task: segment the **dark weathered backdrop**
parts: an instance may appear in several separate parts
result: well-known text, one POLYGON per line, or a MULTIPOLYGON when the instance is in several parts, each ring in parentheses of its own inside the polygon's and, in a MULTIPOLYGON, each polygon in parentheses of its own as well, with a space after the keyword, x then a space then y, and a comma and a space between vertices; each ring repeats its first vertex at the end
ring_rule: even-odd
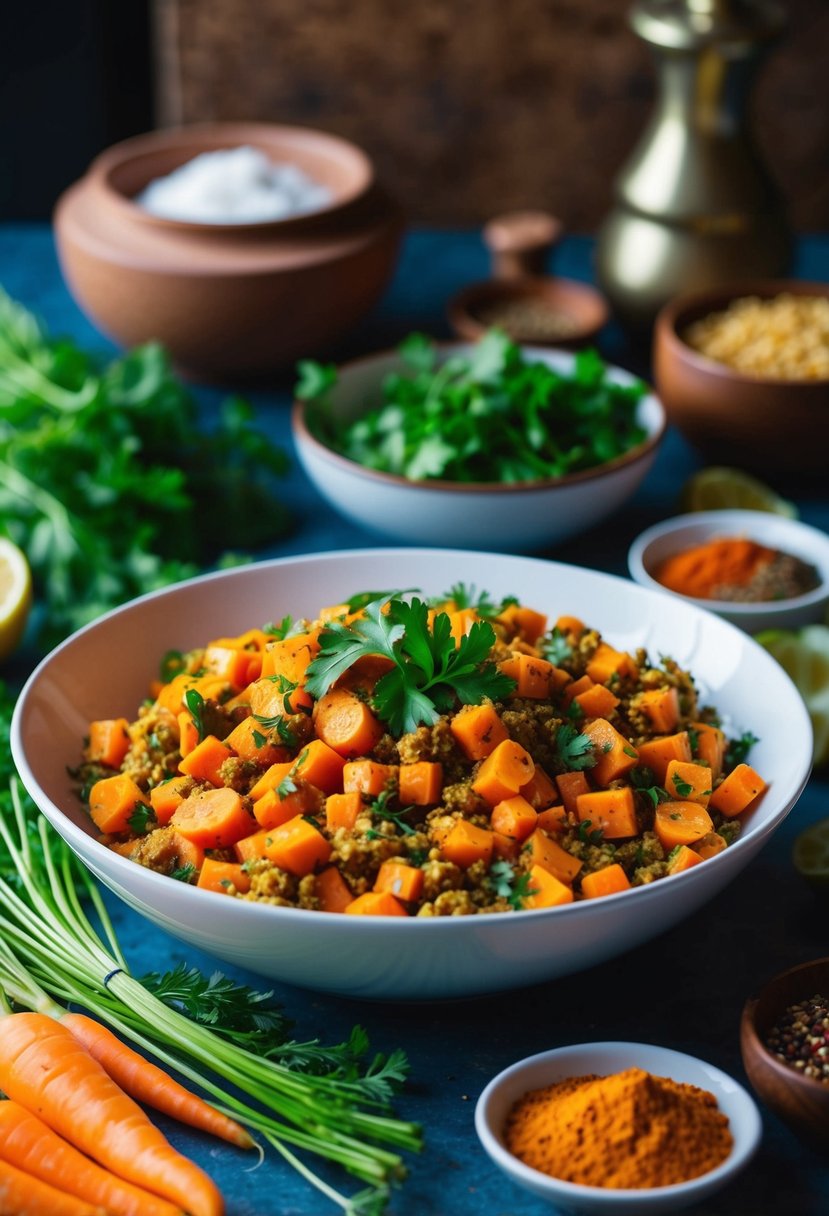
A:
MULTIPOLYGON (((324 127, 355 140, 368 149, 414 220, 475 223, 504 208, 527 205, 547 207, 561 216, 571 230, 592 231, 609 206, 612 178, 644 126, 653 93, 654 77, 648 51, 628 29, 626 0, 156 0, 158 60, 158 118, 161 123, 203 119, 262 118, 324 127)), ((788 198, 794 223, 802 230, 829 227, 829 0, 789 0, 789 33, 762 70, 753 95, 755 129, 766 159, 788 198)))

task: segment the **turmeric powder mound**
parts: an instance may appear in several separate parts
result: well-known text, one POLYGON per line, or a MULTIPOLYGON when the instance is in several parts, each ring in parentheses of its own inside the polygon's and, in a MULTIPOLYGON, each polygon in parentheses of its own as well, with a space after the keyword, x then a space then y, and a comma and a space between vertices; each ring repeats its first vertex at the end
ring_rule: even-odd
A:
POLYGON ((726 1116, 719 1110, 715 1096, 700 1088, 655 1076, 636 1067, 617 1074, 568 1078, 548 1087, 527 1093, 515 1103, 506 1121, 505 1136, 508 1149, 526 1165, 563 1181, 594 1187, 633 1189, 665 1186, 680 1183, 709 1172, 727 1158, 734 1144, 726 1116))

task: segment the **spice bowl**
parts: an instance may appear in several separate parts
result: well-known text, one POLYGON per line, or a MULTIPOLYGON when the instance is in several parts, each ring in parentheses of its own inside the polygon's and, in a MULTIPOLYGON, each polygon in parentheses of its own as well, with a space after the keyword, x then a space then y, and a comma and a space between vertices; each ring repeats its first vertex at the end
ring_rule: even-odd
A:
POLYGON ((475 1126, 485 1152, 511 1181, 545 1200, 562 1212, 607 1214, 622 1211, 638 1214, 675 1211, 699 1202, 731 1182, 745 1168, 760 1143, 761 1121, 757 1106, 747 1091, 727 1074, 704 1061, 670 1049, 648 1044, 621 1042, 599 1042, 562 1047, 523 1059, 497 1075, 484 1089, 476 1105, 475 1126), (507 1118, 515 1102, 532 1090, 540 1089, 570 1077, 607 1076, 633 1068, 641 1069, 655 1076, 706 1090, 715 1096, 720 1111, 728 1118, 733 1143, 727 1157, 707 1173, 680 1183, 664 1186, 625 1189, 582 1185, 557 1179, 525 1164, 507 1149, 504 1131, 507 1118))
POLYGON ((358 146, 327 132, 277 123, 203 123, 146 133, 118 143, 97 156, 81 179, 62 193, 53 216, 59 261, 69 290, 88 317, 120 345, 131 346, 155 339, 164 344, 179 369, 205 379, 256 378, 287 366, 300 357, 326 350, 352 328, 379 296, 392 271, 403 230, 400 211, 378 183, 371 160, 358 146), (291 167, 325 190, 327 200, 309 210, 258 222, 189 222, 153 214, 139 202, 145 188, 206 153, 253 148, 276 166, 291 167))
MULTIPOLYGON (((739 464, 748 470, 773 477, 790 476, 800 482, 806 476, 820 478, 825 474, 826 451, 829 440, 829 375, 812 379, 774 378, 757 370, 749 373, 698 352, 687 340, 689 327, 704 318, 723 312, 736 300, 770 301, 782 295, 829 300, 829 284, 790 280, 751 280, 678 296, 663 307, 654 326, 653 361, 655 385, 671 420, 707 459, 720 463, 724 450, 739 453, 739 464)), ((767 332, 763 346, 770 351, 792 342, 801 350, 805 340, 801 332, 784 338, 781 332, 767 332)))
POLYGON ((660 522, 642 532, 631 545, 628 556, 628 568, 633 579, 642 586, 657 589, 711 611, 752 634, 771 629, 791 629, 822 621, 829 606, 829 535, 800 521, 762 511, 744 510, 723 510, 692 513, 660 522), (795 558, 813 567, 817 576, 817 586, 807 592, 782 598, 751 602, 696 597, 665 588, 657 576, 660 565, 673 556, 718 539, 748 539, 767 548, 795 558))
POLYGON ((528 277, 495 279, 468 285, 449 302, 448 317, 455 334, 461 339, 475 341, 491 327, 503 329, 514 341, 565 348, 577 348, 593 341, 609 319, 609 306, 601 293, 586 284, 569 278, 528 277))
MULTIPOLYGON (((804 1139, 825 1152, 829 1149, 829 1082, 810 1077, 779 1059, 767 1044, 768 1035, 788 1009, 817 995, 829 996, 829 956, 797 966, 777 975, 745 1003, 741 1019, 740 1040, 744 1067, 754 1090, 761 1101, 804 1139)), ((805 1042, 804 1047, 810 1049, 814 1044, 805 1042)))

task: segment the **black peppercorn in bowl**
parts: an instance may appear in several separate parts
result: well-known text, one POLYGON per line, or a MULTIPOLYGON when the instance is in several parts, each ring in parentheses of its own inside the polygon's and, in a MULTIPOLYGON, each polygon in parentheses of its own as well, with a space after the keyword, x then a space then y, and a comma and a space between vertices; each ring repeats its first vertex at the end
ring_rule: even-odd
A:
POLYGON ((803 1138, 825 1151, 829 1148, 829 956, 793 967, 776 976, 746 1002, 742 1015, 740 1037, 744 1066, 750 1082, 760 1100, 803 1138))

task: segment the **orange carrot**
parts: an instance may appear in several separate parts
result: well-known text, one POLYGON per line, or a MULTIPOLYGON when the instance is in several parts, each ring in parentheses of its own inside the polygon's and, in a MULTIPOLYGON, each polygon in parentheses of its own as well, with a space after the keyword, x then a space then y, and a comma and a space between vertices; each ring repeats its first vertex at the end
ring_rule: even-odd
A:
POLYGON ((671 798, 697 802, 707 808, 712 791, 712 771, 707 765, 671 760, 667 766, 664 787, 671 798))
POLYGON ((583 734, 589 738, 594 748, 595 764, 591 771, 591 776, 599 786, 606 786, 622 776, 638 763, 638 753, 636 748, 610 723, 604 718, 595 718, 583 727, 583 734))
POLYGON ((533 866, 538 866, 546 870, 564 883, 571 885, 581 868, 583 863, 552 840, 543 831, 535 830, 529 838, 525 847, 533 866))
POLYGON ((402 805, 430 806, 437 804, 440 799, 443 780, 443 768, 441 762, 420 761, 399 765, 399 799, 402 805))
POLYGON ((580 821, 584 822, 589 821, 593 830, 601 829, 605 839, 615 839, 634 836, 639 832, 633 795, 630 786, 610 789, 579 795, 577 799, 577 814, 580 821))
POLYGON ((386 891, 402 901, 409 902, 419 899, 423 889, 424 881, 424 874, 422 869, 394 859, 388 859, 381 864, 374 885, 374 891, 386 891))
POLYGON ((343 756, 333 749, 320 739, 315 739, 302 748, 292 767, 292 775, 298 777, 328 794, 343 791, 343 777, 345 762, 343 756))
POLYGON ((372 797, 378 796, 386 790, 391 789, 397 784, 398 774, 397 766, 383 764, 368 760, 348 761, 342 770, 342 788, 344 792, 357 792, 372 797))
POLYGON ((86 753, 89 761, 101 763, 109 767, 119 768, 129 748, 130 742, 128 731, 129 723, 124 717, 115 719, 95 720, 89 724, 89 741, 86 753))
POLYGON ((704 722, 695 722, 690 724, 689 730, 694 740, 693 755, 702 763, 707 763, 711 770, 714 782, 721 775, 726 748, 726 740, 724 732, 719 728, 704 722))
POLYGON ((228 646, 212 643, 205 648, 201 662, 206 670, 222 678, 237 692, 259 677, 262 667, 262 656, 260 651, 233 646, 228 646))
POLYGON ((309 664, 319 651, 318 630, 310 633, 296 635, 290 638, 274 641, 268 644, 263 655, 262 676, 282 676, 292 683, 302 682, 309 664))
POLYGON ((673 875, 684 871, 702 863, 703 859, 698 852, 683 844, 675 847, 671 852, 667 860, 667 875, 673 875))
POLYGON ((549 699, 555 685, 553 664, 541 658, 518 653, 498 663, 499 669, 511 679, 515 681, 515 688, 512 695, 530 699, 549 699))
POLYGON ((326 801, 326 826, 331 833, 341 828, 352 831, 359 815, 363 812, 364 806, 361 793, 355 789, 346 793, 329 795, 326 801))
POLYGON ((659 736, 638 744, 638 764, 651 769, 658 784, 664 785, 668 764, 673 759, 689 763, 692 759, 691 748, 688 732, 684 730, 671 735, 659 736))
POLYGON ((288 760, 290 756, 288 749, 269 741, 268 733, 252 714, 240 721, 224 739, 225 746, 229 747, 241 758, 252 761, 264 768, 275 763, 288 760))
POLYGON ((368 705, 353 692, 345 688, 335 688, 324 694, 314 705, 313 718, 317 737, 341 756, 352 759, 371 753, 383 734, 383 727, 368 705))
POLYGON ((539 865, 533 865, 529 872, 528 894, 523 901, 523 907, 527 909, 534 909, 558 906, 573 902, 574 897, 572 889, 548 870, 539 865))
POLYGON ((579 796, 590 792, 590 786, 583 771, 573 771, 557 775, 555 780, 565 809, 568 814, 573 816, 577 815, 577 800, 579 796))
POLYGON ((93 784, 90 791, 89 800, 90 817, 101 832, 114 833, 128 830, 130 818, 138 805, 147 805, 147 800, 141 789, 137 785, 127 774, 118 774, 103 778, 93 784))
POLYGON ((587 673, 597 684, 606 684, 613 676, 637 678, 638 672, 635 662, 629 653, 618 651, 605 642, 600 642, 586 668, 587 673))
POLYGON ((170 823, 174 829, 187 839, 204 848, 228 848, 257 829, 256 824, 240 794, 229 787, 212 789, 198 789, 188 796, 173 813, 170 823))
POLYGON ((511 798, 503 800, 495 805, 492 810, 490 820, 493 831, 522 842, 536 830, 538 813, 526 799, 520 794, 511 798))
POLYGON ((400 901, 388 892, 369 891, 358 897, 348 904, 345 910, 345 915, 376 915, 407 916, 408 914, 400 901))
POLYGON ((465 869, 479 860, 489 862, 493 848, 493 832, 479 827, 464 819, 458 819, 455 824, 442 841, 440 847, 444 858, 465 869))
POLYGON ((271 835, 270 830, 262 830, 245 837, 236 843, 233 847, 234 854, 240 863, 266 858, 266 847, 271 835))
POLYGON ((0 1088, 13 1100, 40 1116, 52 1129, 116 1175, 172 1201, 195 1216, 221 1216, 225 1207, 216 1185, 198 1166, 177 1153, 134 1101, 128 1097, 66 1027, 41 1013, 16 1013, 2 1017, 0 1037, 0 1088))
POLYGON ((0 1212, 7 1216, 106 1216, 105 1208, 94 1206, 48 1184, 4 1161, 0 1161, 0 1212))
MULTIPOLYGON (((4 1161, 59 1192, 65 1192, 92 1206, 91 1210, 105 1210, 113 1216, 181 1216, 180 1208, 149 1192, 117 1177, 83 1155, 72 1145, 53 1132, 43 1121, 18 1103, 7 1100, 0 1102, 0 1161, 4 1161)), ((19 1211, 34 1211, 33 1205, 19 1209, 6 1206, 0 1182, 0 1212, 19 1211)), ((47 1210, 50 1216, 56 1216, 60 1209, 50 1206, 47 1210)))
POLYGON ((454 738, 468 759, 473 761, 484 759, 502 742, 509 738, 508 733, 495 708, 489 702, 480 705, 464 707, 454 715, 450 722, 450 729, 454 738))
POLYGON ((562 615, 557 618, 555 627, 562 633, 566 635, 573 635, 577 640, 585 630, 586 626, 581 619, 571 615, 562 615))
POLYGON ((519 789, 520 795, 527 800, 535 810, 542 811, 554 805, 559 799, 559 794, 556 785, 543 768, 536 764, 532 779, 519 789))
POLYGON ((270 842, 266 844, 266 856, 282 869, 301 877, 311 873, 314 869, 325 864, 330 859, 331 845, 317 828, 302 817, 298 816, 270 832, 270 842))
POLYGON ((354 895, 336 866, 329 866, 321 871, 315 878, 315 891, 320 911, 343 913, 348 905, 354 900, 354 895))
POLYGON ((244 1127, 220 1112, 176 1081, 165 1072, 125 1044, 105 1026, 84 1014, 69 1012, 60 1017, 60 1024, 68 1028, 72 1035, 130 1097, 183 1123, 245 1149, 253 1148, 254 1141, 244 1127))
POLYGON ((599 684, 595 684, 590 688, 579 692, 574 699, 585 715, 589 718, 606 718, 620 704, 619 699, 606 686, 599 684))
POLYGON ((622 866, 617 863, 613 863, 582 877, 581 882, 581 892, 585 898, 599 898, 625 890, 630 888, 630 883, 622 866))
POLYGON ((320 812, 325 801, 325 797, 321 791, 313 786, 301 781, 292 783, 297 787, 281 797, 275 788, 269 789, 253 803, 253 813, 257 822, 261 827, 269 829, 280 826, 296 816, 303 814, 316 814, 320 812))
POLYGON ((182 758, 188 755, 198 746, 200 739, 198 729, 192 716, 189 711, 182 711, 177 716, 177 720, 179 735, 179 751, 182 758))
POLYGON ((670 801, 661 803, 656 809, 654 820, 654 830, 665 850, 671 850, 677 845, 686 844, 691 845, 712 831, 713 823, 706 809, 697 803, 688 801, 670 801))
POLYGON ((472 783, 472 789, 493 806, 497 803, 518 794, 520 788, 532 779, 535 767, 531 755, 519 744, 510 738, 500 743, 482 763, 472 783))
POLYGON ((167 826, 175 811, 192 789, 192 779, 185 775, 181 775, 164 781, 149 792, 150 804, 154 812, 157 823, 161 826, 167 826))
POLYGON ((547 626, 547 616, 532 609, 521 605, 508 605, 500 615, 498 619, 512 628, 527 643, 533 646, 545 631, 547 626))
POLYGON ((703 860, 708 859, 716 855, 725 850, 727 843, 723 837, 717 832, 710 832, 693 844, 693 849, 703 860))
POLYGON ((680 712, 678 693, 675 687, 647 690, 640 695, 638 705, 649 720, 651 727, 655 733, 664 734, 674 731, 679 722, 680 712))
POLYGON ((567 813, 562 805, 550 806, 537 813, 537 826, 549 834, 556 834, 564 831, 567 826, 567 813))
POLYGON ((207 890, 222 894, 232 894, 231 887, 241 894, 246 894, 250 889, 250 876, 240 863, 234 863, 206 857, 200 872, 197 885, 200 889, 207 890))
POLYGON ((293 768, 293 762, 285 761, 278 761, 271 764, 248 792, 251 800, 255 803, 261 799, 268 790, 275 790, 285 778, 289 776, 293 768))
POLYGON ((732 817, 742 813, 766 787, 766 783, 752 767, 745 763, 740 763, 728 774, 716 788, 710 799, 710 806, 725 816, 732 817))
POLYGON ((224 783, 221 773, 221 767, 234 753, 214 735, 208 735, 191 751, 179 763, 179 771, 200 780, 204 780, 218 788, 223 787, 224 783))

